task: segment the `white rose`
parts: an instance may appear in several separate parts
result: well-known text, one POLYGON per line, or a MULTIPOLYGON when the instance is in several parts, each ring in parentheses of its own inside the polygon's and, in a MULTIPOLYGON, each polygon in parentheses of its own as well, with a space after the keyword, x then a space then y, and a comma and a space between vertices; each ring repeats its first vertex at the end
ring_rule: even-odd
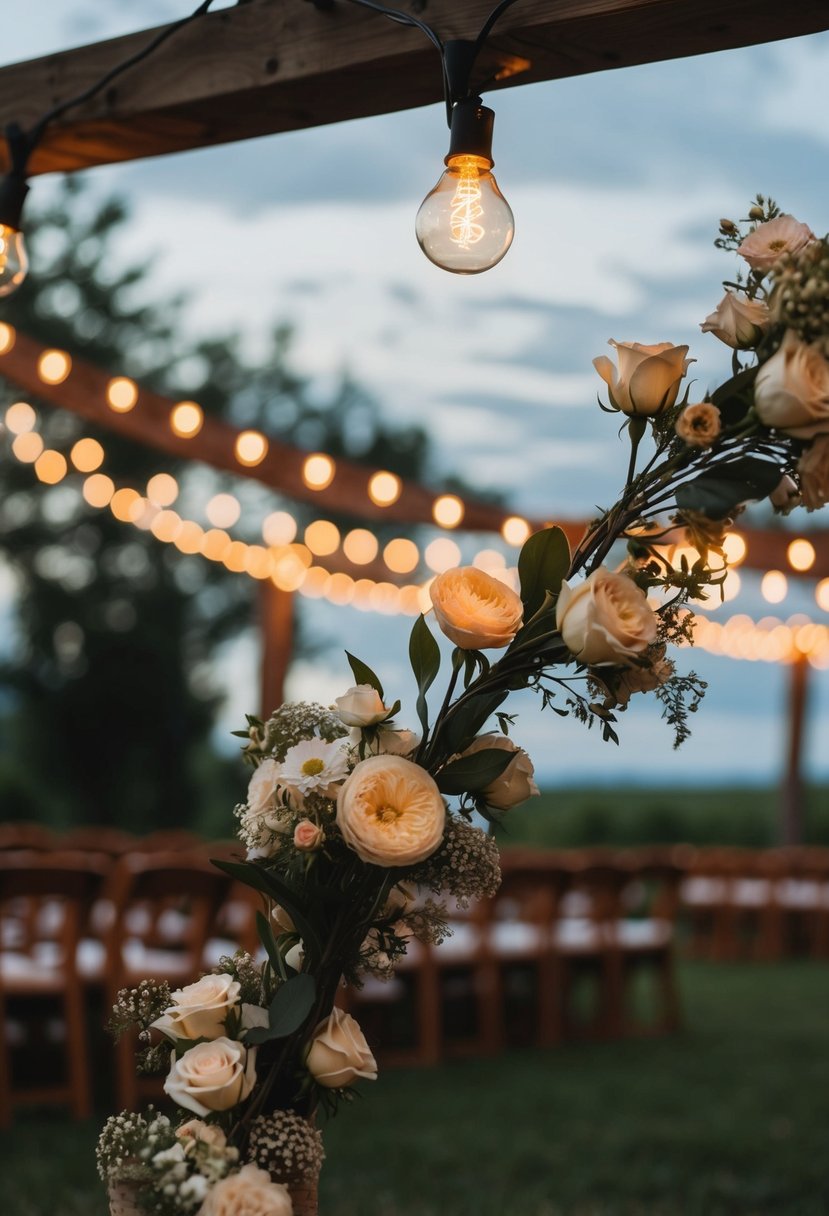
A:
POLYGON ((829 432, 829 365, 816 345, 806 345, 793 330, 788 330, 779 349, 757 372, 754 394, 756 413, 764 425, 777 429, 798 438, 809 439, 822 432, 829 432))
POLYGON ((765 272, 772 269, 784 254, 795 254, 816 238, 807 225, 800 222, 790 215, 784 214, 760 225, 738 246, 738 251, 755 271, 765 272))
POLYGON ((279 775, 279 766, 275 760, 270 758, 263 761, 255 770, 249 782, 247 797, 247 804, 253 814, 263 814, 268 811, 275 809, 279 775))
POLYGON ((351 1085, 359 1078, 375 1080, 377 1076, 377 1066, 364 1035, 355 1019, 335 1006, 328 1018, 316 1027, 306 1063, 309 1070, 319 1084, 327 1088, 343 1088, 351 1085))
POLYGON ((338 792, 336 820, 347 845, 353 849, 363 861, 380 866, 408 866, 423 860, 436 850, 443 838, 445 822, 445 804, 434 780, 426 770, 403 757, 393 756, 373 756, 359 762, 338 792))
POLYGON ((409 756, 416 750, 420 742, 420 735, 408 729, 387 729, 383 728, 378 731, 376 745, 378 754, 409 756))
POLYGON ((460 649, 499 649, 508 646, 523 623, 523 606, 520 597, 503 582, 474 567, 459 567, 437 575, 430 585, 429 592, 436 619, 442 631, 460 649))
POLYGON ((608 393, 612 406, 628 415, 653 416, 673 406, 678 396, 680 383, 692 361, 687 359, 688 345, 675 347, 669 342, 652 345, 611 340, 609 344, 617 350, 618 371, 607 356, 599 356, 592 361, 595 369, 608 386, 608 393))
POLYGON ((726 291, 716 310, 707 317, 700 327, 703 332, 710 332, 731 348, 745 350, 755 347, 769 326, 770 318, 769 308, 764 301, 750 299, 736 295, 734 292, 726 291))
POLYGON ((172 1005, 151 1025, 172 1039, 217 1039, 225 1033, 225 1022, 229 1012, 239 1004, 241 985, 228 974, 210 975, 171 993, 172 1005))
POLYGON ((293 1216, 293 1206, 289 1191, 283 1184, 273 1182, 267 1172, 252 1164, 246 1164, 237 1172, 220 1180, 210 1190, 197 1216, 293 1216))
POLYGON ((191 1151, 197 1142, 202 1142, 212 1147, 221 1149, 226 1146, 226 1136, 222 1128, 215 1124, 208 1124, 199 1119, 190 1119, 176 1129, 176 1135, 184 1144, 185 1152, 191 1151))
POLYGON ((534 767, 528 754, 511 740, 508 736, 498 733, 479 735, 462 755, 468 756, 489 748, 513 752, 513 757, 501 774, 493 782, 480 792, 489 806, 497 810, 505 811, 524 802, 529 798, 539 794, 539 790, 534 780, 534 767))
POLYGON ((172 1052, 170 1071, 164 1083, 163 1089, 177 1104, 203 1117, 213 1111, 227 1110, 245 1100, 253 1089, 256 1079, 256 1048, 246 1048, 239 1043, 223 1037, 210 1042, 198 1044, 188 1050, 178 1060, 172 1052))
POLYGON ((557 605, 556 616, 557 626, 568 649, 582 662, 589 665, 623 664, 625 660, 642 654, 656 639, 657 629, 656 617, 644 593, 627 575, 612 572, 601 566, 574 588, 563 582, 557 605))
POLYGON ((344 724, 351 727, 366 727, 381 722, 389 713, 376 689, 369 684, 362 684, 351 688, 343 695, 335 699, 338 715, 344 724))

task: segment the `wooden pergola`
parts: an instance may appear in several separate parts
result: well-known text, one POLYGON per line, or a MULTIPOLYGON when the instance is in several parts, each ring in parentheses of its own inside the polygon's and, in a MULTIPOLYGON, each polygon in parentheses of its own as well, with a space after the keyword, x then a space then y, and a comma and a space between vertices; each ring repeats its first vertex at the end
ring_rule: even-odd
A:
MULTIPOLYGON (((174 34, 152 57, 117 78, 111 87, 49 126, 28 165, 31 175, 75 171, 411 108, 442 100, 442 78, 436 52, 419 31, 396 24, 344 0, 240 0, 236 6, 201 16, 174 34)), ((481 55, 481 75, 494 77, 496 89, 763 43, 829 30, 827 0, 800 0, 793 6, 774 0, 618 0, 521 0, 505 12, 481 55)), ((0 127, 13 121, 28 129, 49 109, 93 86, 106 72, 140 51, 163 27, 0 68, 0 127)), ((403 0, 397 7, 424 17, 445 38, 474 39, 493 7, 493 0, 403 0)), ((272 588, 263 610, 266 667, 281 681, 290 631, 290 604, 272 588)), ((797 777, 805 687, 801 664, 793 702, 788 803, 797 777)), ((752 545, 752 564, 783 567, 782 553, 789 537, 771 530, 752 545)), ((227 438, 210 427, 197 451, 190 441, 186 454, 228 468, 227 438)), ((42 382, 28 384, 24 343, 12 379, 49 400, 42 382)), ((409 506, 415 508, 412 522, 426 517, 427 501, 413 486, 409 506)), ((482 503, 481 517, 466 520, 474 527, 492 525, 482 503)), ((829 572, 829 552, 820 552, 818 575, 829 572)), ((7 150, 0 140, 0 170, 8 168, 7 150)), ((137 419, 121 416, 122 432, 127 434, 137 419)), ((113 425, 113 417, 98 417, 78 407, 87 417, 113 425)), ((246 473, 266 481, 268 467, 246 473)), ((133 433, 134 438, 153 443, 151 435, 133 433)))

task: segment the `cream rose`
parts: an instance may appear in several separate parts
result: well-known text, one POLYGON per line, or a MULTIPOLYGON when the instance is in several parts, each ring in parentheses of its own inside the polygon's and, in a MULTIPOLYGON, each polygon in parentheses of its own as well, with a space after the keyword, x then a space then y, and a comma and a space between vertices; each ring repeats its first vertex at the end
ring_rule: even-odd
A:
POLYGON ((370 726, 380 722, 388 716, 388 710, 376 689, 367 683, 350 688, 344 695, 335 699, 336 711, 342 722, 347 726, 360 728, 370 726))
MULTIPOLYGON (((420 742, 420 735, 408 729, 399 729, 383 725, 377 727, 376 733, 368 745, 369 754, 382 754, 408 756, 415 751, 420 742)), ((362 733, 358 728, 351 731, 350 739, 353 745, 358 746, 364 741, 362 733)))
POLYGON ((709 401, 686 406, 679 415, 675 424, 675 432, 689 447, 710 448, 720 435, 722 428, 720 410, 709 401))
POLYGON ((240 1003, 240 984, 227 974, 210 975, 171 993, 172 1005, 151 1025, 172 1039, 216 1039, 224 1035, 226 1018, 240 1003))
POLYGON ((643 592, 626 574, 614 573, 601 566, 574 588, 563 582, 557 605, 556 616, 557 626, 568 649, 582 662, 588 665, 624 664, 625 660, 642 654, 656 639, 657 629, 656 617, 643 592))
POLYGON ((350 1086, 358 1079, 376 1080, 377 1074, 376 1061, 358 1024, 350 1015, 335 1007, 327 1019, 316 1027, 306 1063, 308 1069, 319 1084, 327 1088, 344 1088, 350 1086))
POLYGON ((445 804, 434 780, 426 770, 403 757, 393 756, 373 756, 359 762, 340 790, 337 801, 336 820, 347 845, 365 862, 383 866, 413 865, 431 855, 442 841, 445 823, 445 804))
POLYGON ((293 1206, 289 1191, 283 1184, 272 1181, 268 1172, 252 1164, 246 1164, 237 1172, 220 1180, 210 1189, 204 1202, 198 1212, 198 1216, 293 1216, 293 1206))
POLYGON ((513 639, 521 626, 523 618, 523 607, 520 597, 503 582, 474 567, 461 567, 436 575, 430 586, 430 597, 439 627, 461 649, 496 649, 506 647, 513 639))
POLYGON ((678 396, 680 383, 692 361, 686 358, 689 346, 674 346, 668 342, 652 345, 611 340, 609 344, 617 350, 618 370, 606 355, 593 359, 595 369, 607 385, 610 401, 615 408, 628 415, 653 416, 674 405, 678 396))
POLYGON ((279 767, 275 760, 270 758, 265 760, 256 768, 249 782, 247 798, 247 804, 251 812, 260 815, 276 808, 276 797, 279 779, 279 767))
POLYGON ((829 432, 829 364, 816 346, 803 343, 794 331, 788 330, 779 349, 757 372, 754 394, 756 413, 764 425, 775 428, 798 438, 809 439, 822 432, 829 432))
POLYGON ((716 310, 707 317, 700 327, 703 332, 710 332, 731 348, 744 350, 754 348, 770 325, 770 317, 769 309, 764 301, 754 300, 739 296, 727 290, 716 310))
POLYGON ((210 1042, 198 1044, 188 1050, 178 1059, 172 1054, 170 1071, 164 1083, 163 1089, 177 1104, 203 1117, 213 1111, 227 1110, 245 1100, 252 1091, 256 1078, 256 1048, 246 1048, 240 1043, 222 1037, 210 1042))
POLYGON ((644 667, 629 666, 621 670, 613 686, 613 701, 618 706, 626 706, 634 693, 652 691, 666 683, 674 673, 674 664, 665 655, 664 645, 659 653, 655 653, 649 665, 644 667))
POLYGON ((524 802, 529 798, 539 794, 539 790, 534 780, 534 767, 528 754, 508 737, 499 733, 491 733, 477 737, 463 754, 467 756, 486 749, 496 749, 513 753, 513 757, 501 774, 493 782, 480 792, 489 806, 497 810, 505 811, 524 802))
POLYGON ((801 456, 798 464, 802 501, 808 512, 822 508, 829 500, 829 434, 817 436, 801 456))
POLYGON ((227 1142, 225 1133, 217 1124, 208 1124, 199 1119, 191 1119, 177 1128, 175 1134, 184 1144, 185 1152, 191 1152, 197 1142, 203 1142, 209 1146, 221 1149, 225 1147, 227 1142))
POLYGON ((324 838, 324 831, 319 825, 308 819, 303 819, 294 828, 293 842, 296 848, 305 851, 314 851, 322 845, 324 838))
POLYGON ((742 241, 737 251, 746 260, 753 270, 764 272, 768 271, 779 261, 783 254, 796 254, 812 241, 816 239, 814 234, 808 226, 798 221, 791 215, 784 214, 760 225, 742 241))

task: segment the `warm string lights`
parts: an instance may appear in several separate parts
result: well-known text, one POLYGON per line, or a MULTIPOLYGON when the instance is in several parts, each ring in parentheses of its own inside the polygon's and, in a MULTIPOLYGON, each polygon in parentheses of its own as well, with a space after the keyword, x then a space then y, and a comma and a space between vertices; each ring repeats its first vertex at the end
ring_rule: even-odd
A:
MULTIPOLYGON (((424 581, 403 583, 353 576, 343 571, 331 571, 318 561, 340 551, 353 566, 369 565, 380 559, 395 578, 414 575, 421 563, 420 548, 408 538, 399 537, 382 544, 372 532, 357 527, 342 535, 333 521, 314 519, 304 529, 302 541, 297 541, 299 526, 293 515, 283 509, 269 514, 262 524, 263 545, 232 538, 229 531, 241 517, 241 503, 232 493, 216 493, 205 506, 208 528, 172 509, 179 496, 179 482, 166 471, 150 476, 143 494, 131 487, 117 488, 113 479, 101 470, 106 453, 99 441, 87 437, 76 440, 67 458, 56 450, 46 449, 37 428, 37 415, 31 404, 20 401, 9 406, 4 417, 5 428, 13 437, 12 452, 23 463, 31 464, 40 483, 55 486, 73 471, 84 475, 80 493, 89 507, 109 511, 117 520, 152 534, 160 542, 174 545, 182 553, 222 563, 228 570, 260 580, 270 579, 279 589, 383 614, 416 614, 429 608, 428 588, 431 577, 461 561, 460 547, 450 538, 434 538, 427 546, 422 558, 431 573, 424 581)), ((515 586, 518 574, 496 550, 485 549, 476 554, 472 563, 515 586)), ((389 474, 381 474, 380 492, 389 494, 394 490, 389 474)))
POLYGON ((694 645, 712 654, 743 660, 790 663, 805 659, 814 667, 822 669, 829 668, 829 626, 813 622, 804 614, 793 615, 786 622, 774 617, 766 617, 757 622, 745 614, 738 614, 721 623, 698 613, 694 633, 694 645))
MULTIPOLYGON (((350 492, 354 481, 361 479, 366 500, 374 507, 384 511, 398 503, 407 487, 402 478, 387 470, 363 470, 347 461, 340 462, 323 452, 302 453, 296 449, 283 447, 280 455, 286 465, 291 461, 299 462, 298 474, 310 495, 323 494, 333 486, 332 507, 344 509, 343 496, 348 495, 347 509, 352 512, 359 506, 350 492), (339 475, 345 478, 345 489, 340 491, 335 484, 339 475)), ((66 398, 53 390, 71 381, 73 362, 67 351, 35 347, 32 354, 37 380, 51 390, 53 403, 73 409, 73 401, 67 389, 66 398)), ((255 429, 234 430, 226 427, 221 431, 232 452, 233 464, 239 471, 254 469, 265 460, 272 446, 267 436, 255 429)), ((121 375, 101 380, 102 417, 141 413, 143 392, 134 380, 121 375)), ((200 435, 205 425, 204 410, 195 400, 171 402, 155 423, 162 429, 167 428, 179 439, 192 442, 200 435)), ((449 532, 465 524, 469 505, 457 494, 435 494, 428 508, 429 522, 449 532)), ((519 547, 534 528, 529 521, 517 515, 499 515, 490 508, 488 512, 507 544, 519 547)), ((0 322, 0 359, 14 350, 17 337, 14 327, 0 322)), ((423 517, 424 487, 412 484, 411 489, 416 496, 417 510, 405 521, 413 524, 428 522, 423 517)), ((209 462, 211 450, 195 453, 209 462)), ((15 366, 1 369, 13 379, 15 366)))

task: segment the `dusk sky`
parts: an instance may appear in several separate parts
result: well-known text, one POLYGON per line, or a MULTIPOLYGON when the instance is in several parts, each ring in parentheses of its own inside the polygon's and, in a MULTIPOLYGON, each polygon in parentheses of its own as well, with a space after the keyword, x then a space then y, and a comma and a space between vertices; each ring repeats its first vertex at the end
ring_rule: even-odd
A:
MULTIPOLYGON (((698 386, 714 385, 729 372, 728 349, 698 328, 736 267, 712 246, 720 216, 741 217, 758 189, 822 234, 829 226, 829 34, 764 46, 508 90, 495 96, 495 175, 516 216, 516 240, 503 262, 487 274, 466 278, 445 274, 426 261, 414 240, 414 213, 441 173, 448 132, 439 106, 89 172, 85 178, 95 194, 125 196, 133 209, 117 254, 126 262, 148 258, 154 298, 187 292, 190 335, 239 331, 254 352, 276 321, 289 320, 297 332, 292 358, 297 369, 324 387, 346 371, 378 400, 388 418, 417 419, 430 429, 435 448, 434 482, 455 469, 473 486, 502 491, 515 510, 550 518, 579 517, 618 493, 626 459, 615 420, 598 410, 592 357, 606 352, 608 339, 689 343, 698 386), (225 256, 220 268, 212 255, 218 232, 225 256)), ((680 656, 711 683, 691 741, 677 755, 653 705, 643 697, 622 719, 622 747, 616 750, 575 724, 540 716, 531 700, 522 700, 517 738, 528 747, 546 784, 625 780, 694 782, 776 778, 784 755, 786 669, 775 665, 738 663, 696 654, 680 656)), ((139 6, 111 0, 38 0, 5 25, 2 58, 10 63, 178 17, 189 10, 180 0, 147 0, 139 6)), ((304 601, 311 625, 372 663, 415 718, 404 662, 410 618, 381 618, 304 601)), ((223 731, 256 702, 255 644, 245 637, 222 664, 229 696, 223 731)), ((351 682, 336 647, 316 662, 297 666, 290 692, 327 701, 351 682)), ((807 764, 813 777, 829 778, 829 752, 817 742, 829 725, 829 671, 814 672, 807 764)), ((753 578, 744 578, 745 595, 715 611, 722 618, 737 610, 765 615, 753 578)), ((807 584, 776 610, 783 617, 800 610, 827 624, 807 584)), ((465 558, 493 540, 478 537, 463 542, 465 558)), ((31 195, 43 199, 54 186, 37 178, 31 195)), ((799 527, 829 523, 801 516, 799 527)))

